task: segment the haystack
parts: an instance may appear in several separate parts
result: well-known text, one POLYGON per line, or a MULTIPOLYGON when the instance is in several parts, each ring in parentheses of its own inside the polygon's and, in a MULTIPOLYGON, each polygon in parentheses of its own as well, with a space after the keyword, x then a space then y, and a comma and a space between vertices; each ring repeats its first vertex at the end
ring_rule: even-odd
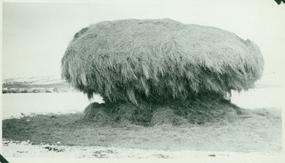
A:
POLYGON ((232 33, 217 28, 190 24, 185 24, 169 19, 140 20, 134 19, 129 20, 105 21, 87 27, 76 33, 69 45, 62 60, 62 76, 77 89, 85 93, 90 98, 95 94, 100 94, 106 103, 130 103, 138 106, 142 103, 155 104, 162 104, 166 101, 184 101, 196 99, 206 94, 210 94, 220 98, 232 90, 246 90, 254 86, 254 82, 261 77, 263 70, 263 58, 257 45, 249 40, 244 40, 232 33))

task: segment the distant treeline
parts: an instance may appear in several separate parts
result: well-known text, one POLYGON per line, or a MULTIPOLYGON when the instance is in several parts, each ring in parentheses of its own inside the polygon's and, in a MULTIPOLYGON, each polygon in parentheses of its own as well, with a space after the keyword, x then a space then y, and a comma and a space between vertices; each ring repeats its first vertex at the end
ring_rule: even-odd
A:
POLYGON ((8 93, 52 93, 63 92, 67 92, 74 91, 74 90, 71 86, 66 83, 61 83, 43 84, 34 84, 26 82, 10 82, 8 83, 3 83, 2 86, 2 92, 3 94, 8 93))
POLYGON ((2 88, 2 92, 3 94, 8 93, 51 93, 66 92, 73 91, 73 89, 69 88, 2 88))

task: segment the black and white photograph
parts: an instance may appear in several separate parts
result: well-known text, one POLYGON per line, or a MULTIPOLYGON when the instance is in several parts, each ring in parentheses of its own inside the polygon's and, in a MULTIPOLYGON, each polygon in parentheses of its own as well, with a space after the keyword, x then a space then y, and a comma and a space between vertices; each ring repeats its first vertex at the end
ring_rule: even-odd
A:
POLYGON ((281 0, 243 0, 239 1, 227 0, 207 1, 181 0, 104 0, 52 1, 2 1, 2 32, 1 75, 2 79, 1 110, 1 162, 13 162, 29 160, 29 162, 65 160, 92 161, 132 159, 137 160, 146 160, 204 159, 208 161, 223 159, 264 162, 268 159, 272 162, 282 162, 282 117, 284 106, 285 30, 285 2, 281 0))

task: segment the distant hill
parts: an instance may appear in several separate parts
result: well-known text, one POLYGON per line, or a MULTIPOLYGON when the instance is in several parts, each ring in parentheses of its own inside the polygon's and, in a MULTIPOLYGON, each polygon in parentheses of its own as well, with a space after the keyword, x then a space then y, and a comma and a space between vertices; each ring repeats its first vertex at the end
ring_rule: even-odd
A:
POLYGON ((4 79, 2 85, 2 93, 44 93, 63 92, 67 92, 74 91, 74 88, 73 88, 67 83, 63 80, 55 77, 24 77, 20 78, 14 78, 4 79))

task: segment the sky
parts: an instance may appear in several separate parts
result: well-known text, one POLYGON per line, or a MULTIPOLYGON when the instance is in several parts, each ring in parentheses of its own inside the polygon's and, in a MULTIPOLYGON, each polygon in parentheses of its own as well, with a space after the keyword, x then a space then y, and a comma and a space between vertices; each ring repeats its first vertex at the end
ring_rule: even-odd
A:
POLYGON ((61 60, 68 45, 74 34, 82 28, 95 23, 106 20, 110 20, 134 18, 140 19, 163 18, 170 18, 188 24, 196 24, 213 26, 230 31, 235 33, 244 39, 249 39, 256 43, 260 48, 265 60, 265 73, 274 73, 281 74, 284 68, 285 36, 285 5, 277 5, 274 0, 242 0, 238 1, 220 0, 211 1, 183 0, 126 0, 114 1, 95 0, 88 3, 83 1, 68 3, 63 3, 52 1, 48 3, 12 3, 4 2, 2 5, 2 71, 2 78, 8 78, 38 76, 56 76, 60 77, 61 69, 61 60))

